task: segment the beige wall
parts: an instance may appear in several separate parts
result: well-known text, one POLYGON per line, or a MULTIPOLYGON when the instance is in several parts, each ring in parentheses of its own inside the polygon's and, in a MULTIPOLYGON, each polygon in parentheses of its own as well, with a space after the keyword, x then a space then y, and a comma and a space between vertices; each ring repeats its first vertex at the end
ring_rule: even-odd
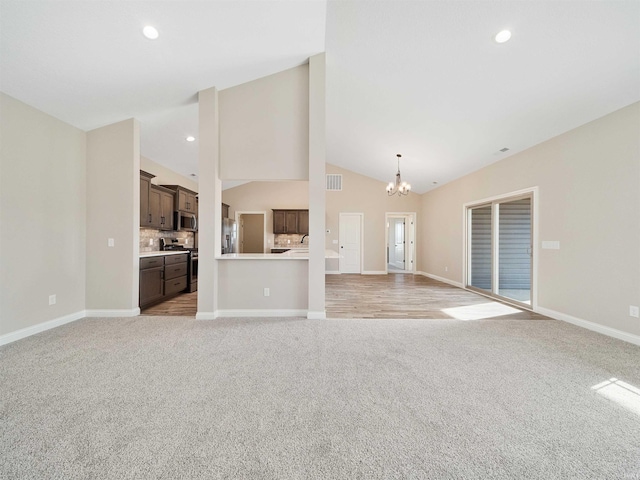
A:
POLYGON ((253 315, 263 316, 271 310, 271 315, 281 314, 286 315, 294 314, 299 315, 306 313, 308 302, 308 260, 231 260, 218 260, 220 278, 224 280, 219 283, 219 295, 218 316, 246 316, 246 313, 253 311, 253 315), (270 288, 269 296, 264 296, 264 288, 270 288))
MULTIPOLYGON (((339 240, 339 212, 350 213, 364 213, 364 218, 364 262, 362 268, 364 272, 384 272, 386 267, 386 236, 385 213, 402 212, 417 212, 418 230, 422 220, 420 214, 422 206, 421 195, 412 192, 407 197, 388 196, 385 189, 387 184, 382 182, 327 163, 326 168, 326 174, 342 174, 342 191, 326 191, 326 223, 325 228, 330 230, 331 234, 326 234, 326 249, 339 250, 339 245, 333 244, 333 240, 339 240)), ((337 260, 328 261, 327 270, 338 270, 337 260)), ((417 246, 421 243, 420 231, 417 230, 417 246)), ((390 180, 395 175, 395 171, 390 170, 390 180)))
POLYGON ((222 201, 230 206, 229 218, 235 218, 235 212, 241 211, 250 212, 266 212, 266 234, 267 240, 264 251, 269 252, 274 243, 273 224, 273 214, 272 209, 308 209, 309 203, 309 189, 308 182, 303 181, 275 182, 266 181, 262 182, 252 182, 222 191, 222 201))
POLYGON ((218 92, 219 93, 220 139, 220 179, 225 180, 307 180, 309 172, 309 68, 307 64, 218 92))
POLYGON ((419 269, 428 273, 463 283, 463 204, 533 186, 539 187, 539 230, 538 247, 543 240, 556 240, 560 242, 560 250, 538 250, 538 301, 541 308, 632 334, 640 334, 640 320, 629 316, 629 305, 640 305, 640 104, 636 103, 443 186, 423 196, 419 269))
POLYGON ((84 132, 4 94, 0 93, 0 285, 0 336, 47 321, 83 311, 85 302, 85 170, 86 136, 84 132), (54 293, 57 297, 57 303, 49 307, 47 298, 54 293))
POLYGON ((152 174, 156 176, 151 181, 152 184, 157 185, 180 185, 193 191, 198 192, 198 183, 195 181, 163 166, 146 157, 142 156, 140 158, 140 169, 152 174))
POLYGON ((87 135, 87 277, 86 308, 90 310, 108 310, 121 315, 134 314, 138 310, 139 258, 139 204, 140 200, 139 183, 140 158, 139 143, 139 123, 134 119, 130 119, 90 131, 87 135), (114 238, 114 247, 108 247, 108 238, 114 238))

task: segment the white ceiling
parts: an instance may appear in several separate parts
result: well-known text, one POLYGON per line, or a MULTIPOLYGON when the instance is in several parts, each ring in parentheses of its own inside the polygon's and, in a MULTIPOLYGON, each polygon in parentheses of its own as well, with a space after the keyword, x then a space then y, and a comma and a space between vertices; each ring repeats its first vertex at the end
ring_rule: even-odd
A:
POLYGON ((185 143, 187 134, 197 134, 197 91, 213 86, 223 89, 302 64, 310 55, 327 51, 327 162, 385 181, 394 179, 397 153, 402 153, 401 171, 417 192, 423 192, 517 152, 632 103, 640 99, 640 3, 636 1, 319 1, 281 0, 191 1, 0 1, 0 90, 86 131, 135 116, 142 124, 142 154, 183 174, 197 173, 197 142, 185 143), (504 28, 512 29, 513 37, 507 44, 497 45, 491 37, 504 28), (140 32, 145 24, 156 25, 161 38, 149 42, 140 32), (503 147, 511 148, 506 154, 496 154, 503 147))

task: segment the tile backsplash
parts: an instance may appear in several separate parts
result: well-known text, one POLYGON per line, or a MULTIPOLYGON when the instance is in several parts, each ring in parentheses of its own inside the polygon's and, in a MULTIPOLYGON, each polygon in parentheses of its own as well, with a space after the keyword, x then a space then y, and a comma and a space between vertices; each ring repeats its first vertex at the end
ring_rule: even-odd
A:
POLYGON ((304 244, 300 244, 303 236, 302 234, 275 234, 274 237, 274 248, 298 248, 307 247, 309 243, 309 236, 304 237, 304 244))
POLYGON ((187 244, 193 247, 194 246, 194 240, 195 236, 193 232, 171 231, 163 231, 145 228, 140 228, 140 235, 139 252, 145 252, 156 251, 160 250, 160 237, 176 239, 188 239, 187 244), (148 242, 153 239, 153 246, 148 242))

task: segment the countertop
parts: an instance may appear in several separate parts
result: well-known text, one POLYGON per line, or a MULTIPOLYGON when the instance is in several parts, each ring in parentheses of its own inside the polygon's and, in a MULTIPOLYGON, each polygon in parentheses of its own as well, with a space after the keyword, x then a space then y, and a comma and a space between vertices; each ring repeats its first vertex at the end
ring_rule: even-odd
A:
POLYGON ((144 252, 140 253, 139 257, 142 258, 158 256, 177 255, 190 253, 187 251, 153 251, 151 252, 144 252))
MULTIPOLYGON (((308 249, 303 249, 299 248, 297 249, 293 249, 283 253, 238 253, 224 254, 216 258, 224 260, 304 260, 308 260, 309 254, 308 249)), ((333 250, 325 249, 325 258, 339 258, 339 254, 333 250)))

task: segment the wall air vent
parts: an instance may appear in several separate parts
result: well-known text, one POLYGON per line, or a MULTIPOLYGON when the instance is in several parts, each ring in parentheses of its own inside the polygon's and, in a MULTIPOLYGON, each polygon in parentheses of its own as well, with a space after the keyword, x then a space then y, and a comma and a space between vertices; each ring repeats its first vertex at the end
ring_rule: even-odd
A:
POLYGON ((342 191, 342 174, 326 174, 326 191, 342 191))

